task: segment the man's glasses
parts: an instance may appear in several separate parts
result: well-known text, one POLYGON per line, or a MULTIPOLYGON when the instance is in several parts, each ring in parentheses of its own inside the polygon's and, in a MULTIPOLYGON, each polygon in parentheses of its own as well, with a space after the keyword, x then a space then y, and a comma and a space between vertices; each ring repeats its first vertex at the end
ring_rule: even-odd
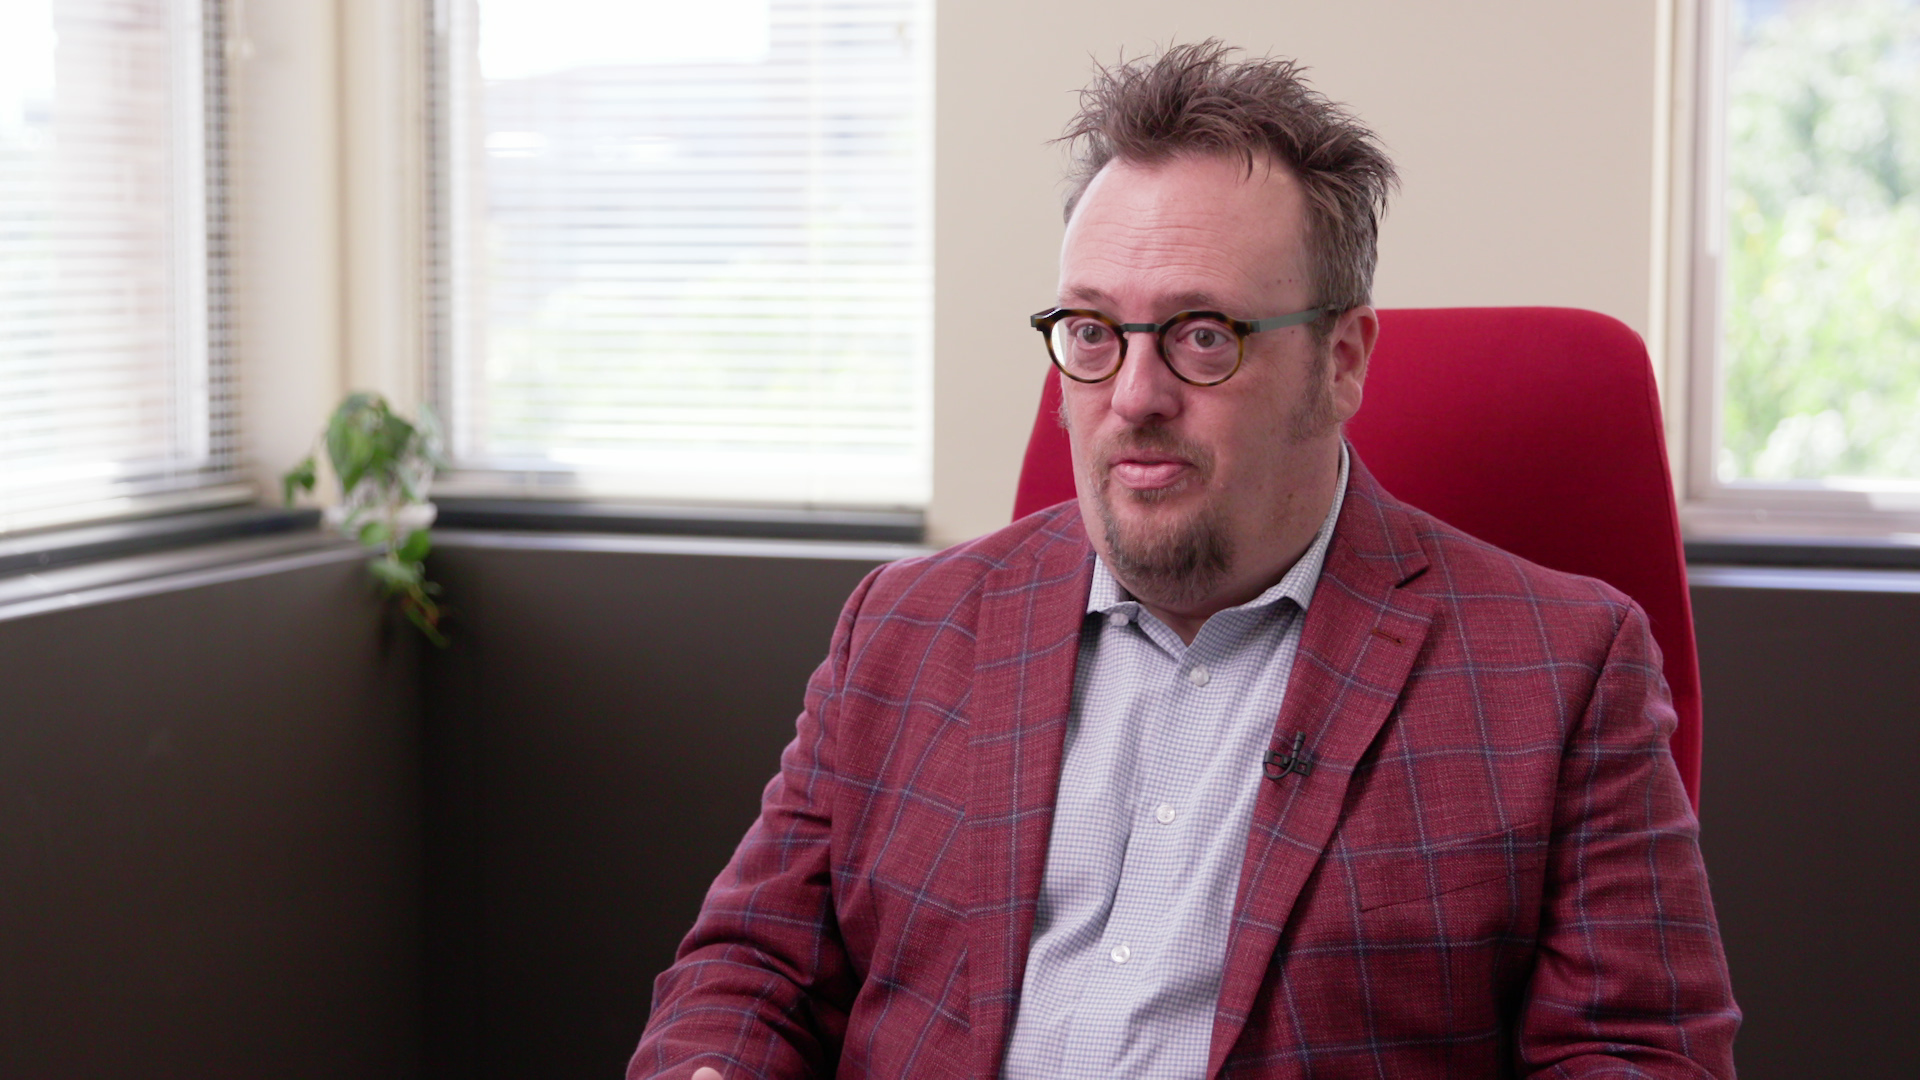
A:
POLYGON ((1084 383, 1098 383, 1113 377, 1124 363, 1129 333, 1154 333, 1157 337, 1160 357, 1181 381, 1198 386, 1211 386, 1224 382, 1237 371, 1243 359, 1246 335, 1304 324, 1338 309, 1317 306, 1299 312, 1255 321, 1240 321, 1212 311, 1181 311, 1161 323, 1117 323, 1100 312, 1086 309, 1056 308, 1030 316, 1030 324, 1044 335, 1052 361, 1065 377, 1084 383))

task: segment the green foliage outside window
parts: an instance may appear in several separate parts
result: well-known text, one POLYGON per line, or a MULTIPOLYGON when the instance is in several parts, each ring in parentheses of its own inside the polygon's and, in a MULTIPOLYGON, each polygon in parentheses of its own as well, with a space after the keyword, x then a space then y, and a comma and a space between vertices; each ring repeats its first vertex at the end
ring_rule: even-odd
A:
POLYGON ((1852 478, 1920 480, 1920 3, 1915 0, 1737 0, 1728 103, 1727 283, 1724 424, 1719 473, 1723 480, 1784 481, 1852 478))

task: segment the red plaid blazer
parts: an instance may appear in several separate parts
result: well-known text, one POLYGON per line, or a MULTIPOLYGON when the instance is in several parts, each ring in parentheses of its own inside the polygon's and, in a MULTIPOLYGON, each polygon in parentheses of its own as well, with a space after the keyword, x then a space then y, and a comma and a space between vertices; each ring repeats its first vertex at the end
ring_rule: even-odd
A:
MULTIPOLYGON (((1605 583, 1545 570, 1482 543, 1388 497, 1357 461, 1275 731, 1306 731, 1314 769, 1263 785, 1249 834, 1211 1038, 1210 1074, 1311 1078, 1732 1077, 1731 1044, 1737 1021, 1688 801, 1666 746, 1674 719, 1644 614, 1605 583)), ((627 1075, 685 1077, 707 1064, 727 1077, 997 1077, 1016 1008, 1045 860, 1093 555, 1076 506, 1068 502, 942 554, 880 567, 850 597, 758 819, 713 887, 676 963, 656 981, 654 1013, 627 1075)))

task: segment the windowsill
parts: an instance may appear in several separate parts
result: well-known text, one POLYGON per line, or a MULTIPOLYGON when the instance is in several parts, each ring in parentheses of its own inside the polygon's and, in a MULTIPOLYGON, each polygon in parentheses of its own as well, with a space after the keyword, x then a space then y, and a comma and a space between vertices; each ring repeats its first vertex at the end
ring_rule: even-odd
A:
POLYGON ((0 577, 0 621, 189 588, 193 588, 343 560, 365 558, 364 548, 313 527, 294 531, 197 541, 184 546, 122 554, 94 561, 0 577))
POLYGON ((534 499, 452 497, 435 499, 438 512, 434 527, 489 532, 547 532, 577 534, 629 534, 785 540, 871 541, 910 545, 922 544, 925 534, 924 515, 917 512, 630 504, 610 502, 534 499))
POLYGON ((1826 537, 1752 537, 1688 538, 1684 544, 1688 566, 1719 566, 1903 570, 1920 568, 1920 544, 1880 538, 1826 537))
POLYGON ((0 584, 20 575, 36 574, 100 561, 171 551, 224 541, 313 531, 319 521, 319 511, 250 506, 157 515, 61 529, 52 529, 0 537, 0 584))
POLYGON ((1920 594, 1920 570, 1873 568, 1703 565, 1689 567, 1689 586, 1696 588, 1783 590, 1818 593, 1920 594))

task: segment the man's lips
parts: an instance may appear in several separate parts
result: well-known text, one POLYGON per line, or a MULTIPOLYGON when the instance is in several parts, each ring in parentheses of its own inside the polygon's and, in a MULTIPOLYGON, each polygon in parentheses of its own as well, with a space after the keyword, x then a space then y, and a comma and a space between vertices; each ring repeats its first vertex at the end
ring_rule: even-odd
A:
POLYGON ((1168 487, 1180 481, 1192 467, 1189 463, 1178 459, 1153 456, 1123 458, 1114 462, 1110 468, 1111 475, 1122 485, 1133 490, 1152 490, 1168 487))

